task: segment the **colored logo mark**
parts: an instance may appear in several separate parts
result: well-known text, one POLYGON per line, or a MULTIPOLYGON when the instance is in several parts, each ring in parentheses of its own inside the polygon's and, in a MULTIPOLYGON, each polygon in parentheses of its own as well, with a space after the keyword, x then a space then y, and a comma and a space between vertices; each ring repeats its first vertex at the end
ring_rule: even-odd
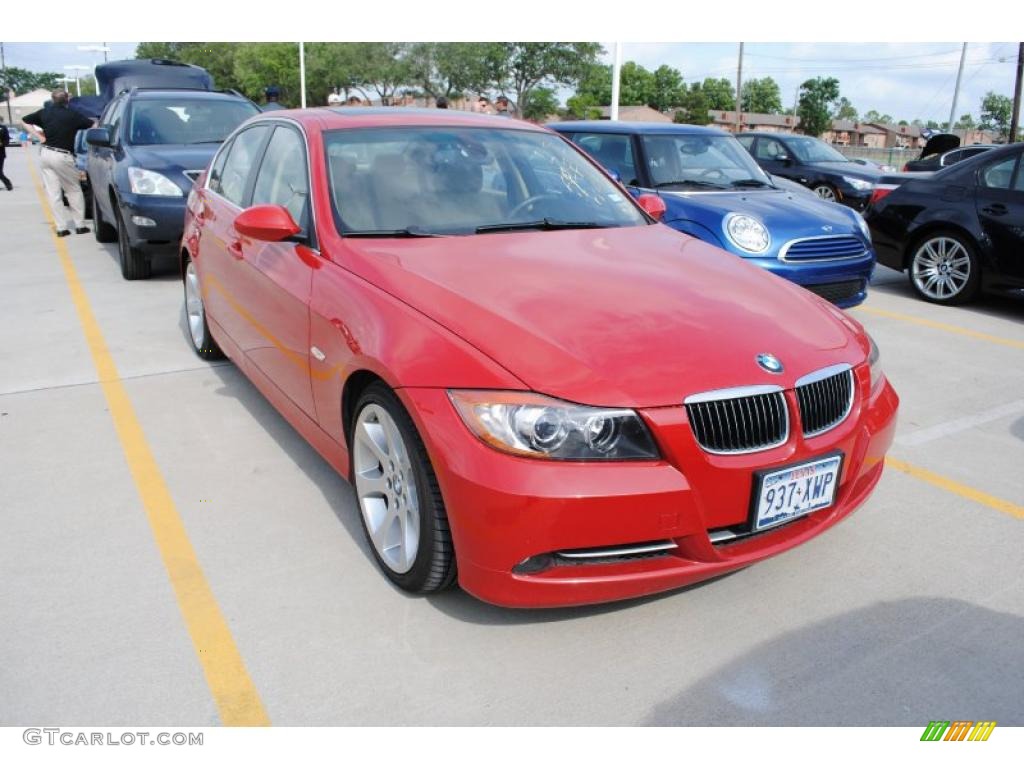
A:
POLYGON ((987 741, 997 724, 995 721, 930 721, 921 737, 920 741, 987 741))

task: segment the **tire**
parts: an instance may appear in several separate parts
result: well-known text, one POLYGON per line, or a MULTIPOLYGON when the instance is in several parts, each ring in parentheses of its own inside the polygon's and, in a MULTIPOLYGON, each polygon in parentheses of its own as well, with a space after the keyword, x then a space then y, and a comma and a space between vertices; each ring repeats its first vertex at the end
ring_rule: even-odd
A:
POLYGON ((830 185, 826 183, 820 183, 812 186, 812 191, 822 199, 831 202, 838 202, 838 196, 834 188, 830 185))
POLYGON ((211 334, 207 321, 198 275, 193 262, 190 258, 186 264, 183 281, 186 315, 189 327, 189 335, 194 350, 199 357, 208 361, 224 359, 225 355, 211 334))
POLYGON ((138 249, 131 246, 127 229, 124 223, 123 215, 118 211, 114 211, 117 218, 117 235, 120 269, 124 279, 129 280, 148 279, 151 275, 151 264, 147 257, 138 249))
POLYGON ((932 232, 918 240, 909 252, 908 274, 912 288, 919 297, 932 303, 947 305, 958 305, 973 300, 979 293, 981 281, 981 268, 973 242, 961 234, 953 231, 944 230, 932 232))
POLYGON ((423 594, 441 591, 455 582, 457 573, 449 525, 440 489, 421 438, 405 408, 391 390, 381 383, 372 383, 362 394, 357 403, 349 436, 351 474, 364 531, 378 565, 392 582, 405 591, 423 594))
POLYGON ((117 228, 103 220, 102 212, 102 208, 94 198, 93 201, 93 233, 96 241, 102 243, 110 243, 117 241, 117 228))

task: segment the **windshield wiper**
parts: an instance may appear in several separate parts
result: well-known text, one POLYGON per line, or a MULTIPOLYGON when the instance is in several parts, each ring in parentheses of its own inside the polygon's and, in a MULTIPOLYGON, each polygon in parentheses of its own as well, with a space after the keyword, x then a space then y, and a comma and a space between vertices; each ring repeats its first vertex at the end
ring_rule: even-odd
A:
POLYGON ((445 235, 437 233, 426 232, 417 228, 406 228, 387 230, 369 230, 345 231, 341 233, 345 237, 362 237, 371 238, 375 237, 386 238, 399 238, 444 237, 445 235))
POLYGON ((731 182, 731 186, 736 187, 753 187, 751 188, 769 187, 774 186, 764 181, 754 179, 739 179, 731 182))
POLYGON ((540 230, 583 229, 605 228, 613 225, 590 221, 563 221, 546 218, 537 221, 490 224, 476 227, 475 231, 477 234, 486 233, 535 229, 540 230))
POLYGON ((187 142, 191 145, 208 144, 215 143, 220 144, 218 143, 223 143, 224 139, 209 139, 207 140, 201 140, 199 141, 187 142))
POLYGON ((659 183, 654 185, 654 188, 662 188, 680 186, 693 186, 707 188, 724 189, 723 185, 701 180, 678 180, 659 183))

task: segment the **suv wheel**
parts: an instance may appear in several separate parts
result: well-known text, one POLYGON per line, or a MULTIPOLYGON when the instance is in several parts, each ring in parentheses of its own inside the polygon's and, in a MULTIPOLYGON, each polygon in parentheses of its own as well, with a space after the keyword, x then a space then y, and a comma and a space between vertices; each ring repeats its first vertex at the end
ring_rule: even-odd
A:
POLYGON ((120 267, 122 275, 126 280, 147 279, 151 276, 151 265, 149 259, 138 249, 131 245, 128 231, 124 223, 123 213, 116 211, 117 219, 117 235, 120 267))
POLYGON ((94 198, 93 203, 93 230, 95 241, 102 243, 109 243, 114 242, 117 238, 117 230, 115 226, 106 222, 103 217, 101 205, 94 198))

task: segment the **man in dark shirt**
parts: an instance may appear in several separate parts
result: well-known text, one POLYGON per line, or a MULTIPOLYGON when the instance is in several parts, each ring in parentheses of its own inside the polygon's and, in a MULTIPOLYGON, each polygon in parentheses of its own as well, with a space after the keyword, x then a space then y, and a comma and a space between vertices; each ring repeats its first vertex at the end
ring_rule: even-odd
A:
POLYGON ((6 156, 6 151, 7 145, 10 139, 9 132, 5 125, 0 125, 0 182, 2 182, 8 191, 12 190, 13 186, 9 179, 3 173, 6 156))
POLYGON ((40 163, 44 184, 52 209, 58 237, 69 235, 72 225, 78 234, 89 232, 85 220, 85 204, 79 181, 79 174, 74 161, 74 142, 77 131, 92 127, 93 121, 68 106, 68 93, 62 89, 52 91, 52 104, 43 109, 24 117, 21 121, 32 130, 40 127, 44 135, 44 142, 40 151, 40 163), (68 203, 66 207, 63 201, 66 196, 68 203))
POLYGON ((266 103, 261 107, 263 112, 287 109, 283 105, 279 103, 280 93, 279 89, 275 86, 268 86, 265 90, 265 97, 266 103))

